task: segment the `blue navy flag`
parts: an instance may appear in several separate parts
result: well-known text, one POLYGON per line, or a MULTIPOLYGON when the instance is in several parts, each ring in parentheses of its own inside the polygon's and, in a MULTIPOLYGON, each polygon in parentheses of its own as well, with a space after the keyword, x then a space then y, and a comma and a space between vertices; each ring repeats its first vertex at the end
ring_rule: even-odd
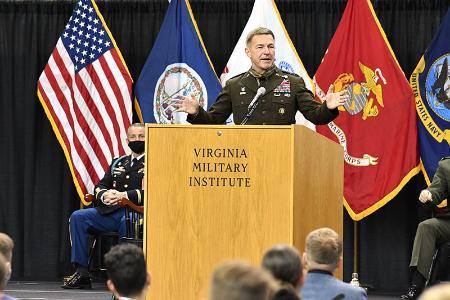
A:
POLYGON ((450 73, 449 65, 450 61, 450 44, 448 39, 450 36, 450 7, 437 33, 410 78, 410 83, 415 95, 416 108, 418 119, 418 129, 420 152, 422 167, 427 183, 429 184, 435 173, 439 160, 443 157, 450 155, 450 73))
POLYGON ((169 6, 163 23, 155 43, 136 84, 135 92, 144 121, 148 123, 177 124, 186 122, 186 113, 175 112, 175 108, 171 105, 170 100, 181 95, 186 96, 194 94, 202 107, 206 109, 214 102, 221 89, 220 83, 214 71, 198 29, 189 4, 188 0, 172 0, 169 6))

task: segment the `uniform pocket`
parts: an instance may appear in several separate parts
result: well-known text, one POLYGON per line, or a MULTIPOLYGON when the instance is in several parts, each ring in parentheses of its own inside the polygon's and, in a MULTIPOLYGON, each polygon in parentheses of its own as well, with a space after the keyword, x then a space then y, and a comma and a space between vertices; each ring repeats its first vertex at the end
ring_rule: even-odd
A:
POLYGON ((279 120, 286 120, 290 119, 294 115, 295 117, 294 108, 292 102, 293 101, 289 98, 280 97, 272 100, 273 114, 273 118, 279 120))

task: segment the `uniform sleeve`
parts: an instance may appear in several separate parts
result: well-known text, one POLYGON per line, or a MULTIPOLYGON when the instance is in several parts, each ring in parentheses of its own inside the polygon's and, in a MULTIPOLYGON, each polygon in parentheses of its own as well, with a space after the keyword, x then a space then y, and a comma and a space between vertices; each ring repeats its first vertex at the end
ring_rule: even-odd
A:
POLYGON ((297 86, 296 89, 296 95, 297 109, 304 115, 306 119, 313 123, 317 125, 323 125, 327 124, 333 120, 337 117, 339 113, 337 108, 332 110, 328 109, 325 101, 321 104, 315 101, 313 93, 308 89, 306 87, 304 82, 302 78, 298 77, 294 77, 295 82, 297 86))
POLYGON ((450 160, 444 160, 439 162, 438 168, 433 178, 432 182, 428 188, 432 195, 432 204, 439 205, 442 201, 448 197, 448 180, 447 176, 450 171, 450 160), (446 169, 445 165, 449 165, 446 169))
POLYGON ((192 124, 224 124, 232 112, 232 105, 230 91, 230 86, 227 82, 227 84, 222 90, 219 94, 217 98, 215 103, 211 107, 207 113, 202 107, 199 107, 199 112, 196 116, 188 115, 187 120, 189 122, 192 124))
POLYGON ((135 204, 141 206, 143 205, 144 194, 144 190, 142 188, 140 189, 135 189, 126 191, 128 199, 134 203, 135 204))
POLYGON ((96 199, 98 205, 104 205, 102 201, 101 200, 103 193, 112 188, 112 182, 113 182, 111 174, 111 169, 115 161, 116 160, 113 160, 107 171, 104 176, 95 187, 94 190, 95 199, 96 199))

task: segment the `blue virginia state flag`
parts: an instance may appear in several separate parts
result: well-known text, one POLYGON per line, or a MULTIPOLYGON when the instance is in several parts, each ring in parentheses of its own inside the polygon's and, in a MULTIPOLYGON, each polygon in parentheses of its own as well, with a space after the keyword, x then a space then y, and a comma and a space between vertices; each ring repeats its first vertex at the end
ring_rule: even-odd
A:
POLYGON ((416 109, 418 117, 418 130, 422 167, 427 183, 429 184, 435 173, 439 160, 443 157, 450 155, 450 73, 449 65, 450 61, 450 45, 449 41, 450 33, 450 8, 449 8, 436 35, 418 64, 410 79, 410 83, 415 95, 416 109))
POLYGON ((170 104, 170 100, 181 95, 186 96, 194 93, 201 106, 206 109, 214 102, 221 89, 220 83, 214 71, 198 29, 189 4, 188 0, 172 0, 170 4, 156 41, 136 84, 135 92, 144 121, 148 123, 177 124, 186 122, 186 113, 175 112, 175 108, 170 104))

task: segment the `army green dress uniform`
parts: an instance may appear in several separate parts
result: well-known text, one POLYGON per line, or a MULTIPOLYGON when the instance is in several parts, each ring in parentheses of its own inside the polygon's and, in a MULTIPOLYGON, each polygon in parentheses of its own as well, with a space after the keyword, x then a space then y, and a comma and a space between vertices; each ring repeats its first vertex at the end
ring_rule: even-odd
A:
POLYGON ((295 115, 298 110, 310 121, 315 124, 327 124, 338 116, 338 109, 331 110, 327 108, 326 103, 319 103, 314 100, 314 96, 306 87, 302 78, 294 74, 288 73, 281 70, 274 66, 261 75, 257 74, 251 69, 244 73, 229 79, 216 100, 207 113, 201 106, 197 115, 188 115, 187 121, 193 124, 223 124, 232 113, 235 124, 240 124, 245 117, 248 111, 248 106, 256 94, 259 87, 265 87, 266 93, 259 98, 259 103, 252 115, 246 124, 267 125, 284 125, 295 124, 295 115))
MULTIPOLYGON (((411 260, 410 267, 416 267, 417 269, 424 278, 427 278, 431 267, 432 259, 436 250, 437 245, 450 241, 450 213, 447 208, 444 211, 432 218, 421 222, 418 226, 414 242, 411 260)), ((432 205, 438 206, 443 200, 448 199, 450 188, 450 157, 445 157, 440 161, 432 182, 428 188, 432 195, 432 205)))

